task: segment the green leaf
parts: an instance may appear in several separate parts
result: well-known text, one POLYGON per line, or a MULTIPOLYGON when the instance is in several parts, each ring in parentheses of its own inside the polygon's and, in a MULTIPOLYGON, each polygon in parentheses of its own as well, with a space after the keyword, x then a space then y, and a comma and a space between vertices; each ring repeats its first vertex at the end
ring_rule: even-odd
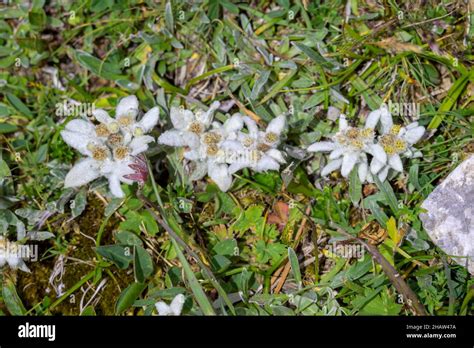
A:
POLYGON ((415 190, 421 191, 421 189, 422 189, 418 179, 419 175, 419 165, 417 164, 415 164, 411 166, 409 172, 409 182, 417 189, 415 190))
POLYGON ((115 82, 121 87, 129 91, 133 92, 139 89, 140 87, 140 85, 136 83, 126 79, 117 79, 115 82))
POLYGON ((380 106, 382 103, 382 99, 371 89, 369 87, 365 82, 364 80, 357 76, 357 77, 352 80, 351 83, 357 92, 361 93, 371 110, 375 110, 380 108, 380 106))
POLYGON ((85 189, 81 189, 77 195, 76 195, 74 200, 71 203, 71 207, 72 217, 75 218, 82 214, 86 206, 87 202, 87 193, 85 189))
POLYGON ((143 246, 143 243, 141 239, 134 233, 126 231, 118 231, 115 236, 117 240, 120 244, 134 246, 143 246))
POLYGON ((390 217, 388 221, 387 222, 387 231, 390 238, 394 243, 394 248, 397 246, 400 241, 401 237, 402 237, 398 231, 397 225, 396 221, 394 217, 390 217))
POLYGON ((40 146, 37 151, 34 152, 34 154, 33 159, 35 164, 38 164, 43 163, 46 161, 48 153, 48 144, 44 144, 40 146))
POLYGON ((6 279, 2 289, 2 294, 3 300, 7 308, 11 315, 26 315, 26 310, 22 302, 17 293, 14 283, 10 280, 6 279))
POLYGON ((237 15, 239 14, 239 7, 231 2, 232 1, 226 0, 222 0, 220 4, 230 12, 237 15))
POLYGON ((354 167, 350 174, 349 191, 349 195, 352 202, 357 207, 362 196, 362 185, 359 178, 358 173, 358 171, 356 167, 354 167))
POLYGON ((213 250, 216 254, 220 255, 229 256, 234 256, 239 249, 238 249, 237 245, 237 241, 234 239, 228 239, 223 241, 219 242, 214 246, 213 250))
POLYGON ((301 289, 302 283, 301 273, 300 271, 298 259, 296 254, 294 250, 290 247, 288 249, 288 255, 293 275, 297 283, 299 289, 301 289))
POLYGON ((304 104, 302 108, 304 110, 306 110, 318 105, 324 101, 325 97, 325 93, 323 93, 319 92, 311 96, 304 104))
POLYGON ((301 51, 311 59, 312 61, 326 69, 332 69, 334 66, 334 64, 327 60, 323 57, 317 52, 311 48, 301 43, 297 42, 293 42, 294 45, 301 51))
POLYGON ((287 187, 287 191, 294 194, 303 194, 309 197, 316 197, 320 196, 320 191, 317 190, 309 179, 307 174, 305 170, 299 166, 295 170, 293 179, 287 187))
POLYGON ((218 209, 216 212, 216 216, 220 213, 231 214, 235 208, 236 206, 235 202, 232 199, 228 194, 224 192, 218 191, 216 194, 218 198, 218 202, 219 204, 218 209))
POLYGON ((109 217, 123 204, 124 200, 120 198, 113 198, 108 204, 105 208, 104 213, 105 217, 109 217))
POLYGON ((11 133, 16 131, 17 129, 18 131, 18 127, 15 125, 4 123, 0 123, 0 134, 7 133, 11 133))
POLYGON ((279 186, 281 185, 282 181, 278 172, 276 171, 269 171, 265 173, 254 173, 253 175, 253 179, 255 183, 259 184, 259 187, 265 190, 270 193, 270 192, 274 192, 279 190, 279 186))
POLYGON ((272 265, 279 261, 284 254, 287 250, 286 245, 276 242, 270 242, 266 243, 266 242, 262 240, 258 240, 255 246, 256 258, 257 262, 264 264, 270 262, 272 265))
POLYGON ((232 263, 227 257, 220 255, 215 255, 215 256, 211 258, 211 265, 214 272, 222 272, 226 270, 232 263))
MULTIPOLYGON (((358 279, 364 275, 369 272, 372 267, 372 259, 369 254, 365 254, 364 259, 360 260, 352 265, 347 271, 346 274, 347 279, 353 281, 358 279)), ((363 246, 357 245, 358 246, 362 247, 363 246)), ((353 244, 354 246, 357 244, 353 244)))
POLYGON ((7 56, 4 58, 0 59, 0 68, 6 69, 7 68, 14 64, 14 63, 19 55, 21 54, 21 50, 20 49, 17 53, 13 53, 8 56, 7 56))
POLYGON ((264 98, 263 98, 259 104, 260 105, 261 105, 265 103, 276 95, 283 88, 288 84, 295 75, 297 73, 297 69, 295 69, 287 73, 287 75, 278 82, 275 84, 273 86, 268 92, 264 98))
POLYGON ((181 88, 177 87, 173 85, 165 79, 159 76, 155 73, 152 73, 152 77, 153 81, 157 83, 160 87, 164 88, 166 91, 170 92, 183 94, 187 95, 187 92, 181 88))
POLYGON ((398 315, 403 306, 402 304, 397 304, 394 300, 389 297, 385 291, 381 291, 379 295, 375 297, 366 304, 359 312, 360 315, 398 315))
POLYGON ((76 50, 75 53, 76 58, 81 66, 82 66, 94 74, 109 80, 125 80, 124 76, 117 73, 117 69, 112 66, 111 64, 104 62, 88 53, 80 50, 76 50))
POLYGON ((271 307, 271 308, 273 312, 273 315, 280 316, 295 316, 295 314, 293 310, 287 307, 279 305, 275 305, 271 307))
POLYGON ((162 299, 171 300, 177 295, 180 294, 184 294, 186 293, 186 289, 182 287, 174 287, 170 288, 164 289, 150 291, 147 295, 147 298, 151 298, 156 300, 158 298, 162 299))
POLYGON ((9 116, 10 114, 9 106, 7 104, 1 103, 0 104, 0 116, 1 118, 9 116))
POLYGON ((169 0, 166 4, 165 9, 165 20, 166 26, 171 33, 175 32, 174 31, 174 20, 173 15, 171 2, 169 0))
POLYGON ((25 12, 19 9, 15 8, 7 8, 9 7, 0 9, 0 19, 19 18, 25 16, 25 12))
POLYGON ((384 227, 386 226, 386 222, 388 221, 388 217, 387 216, 382 210, 374 199, 370 199, 368 200, 364 200, 365 204, 365 205, 372 213, 381 226, 384 227))
POLYGON ((94 12, 98 12, 106 10, 108 8, 112 9, 113 6, 115 1, 113 0, 92 0, 90 4, 90 10, 94 12))
POLYGON ((212 20, 219 18, 220 14, 220 8, 219 4, 220 0, 209 0, 208 11, 208 17, 212 20))
POLYGON ((248 208, 239 218, 236 222, 233 227, 234 231, 242 233, 255 226, 259 224, 259 222, 263 220, 262 214, 264 209, 261 205, 253 205, 248 208))
POLYGON ((38 9, 42 9, 45 5, 46 0, 33 0, 31 5, 31 9, 35 9, 34 10, 38 9))
POLYGON ((2 159, 0 159, 0 180, 11 175, 11 172, 6 162, 2 159))
POLYGON ((155 235, 158 231, 158 225, 153 217, 150 212, 146 211, 145 211, 141 214, 142 220, 147 232, 151 235, 155 235))
POLYGON ((256 81, 255 81, 250 97, 252 100, 256 100, 261 92, 263 87, 266 83, 267 82, 271 72, 270 70, 265 70, 262 72, 260 72, 260 75, 256 81))
POLYGON ((323 284, 327 284, 331 282, 335 276, 339 273, 346 263, 346 259, 342 258, 336 258, 336 263, 330 271, 322 275, 320 283, 323 284))
POLYGON ((95 310, 93 306, 88 306, 84 308, 80 315, 83 316, 96 316, 96 314, 95 310))
POLYGON ((128 211, 125 215, 126 220, 121 222, 119 226, 120 229, 123 230, 133 231, 134 232, 139 233, 142 221, 142 216, 136 211, 131 210, 133 211, 128 211))
POLYGON ((126 269, 129 265, 132 260, 132 251, 130 247, 123 246, 119 245, 108 245, 104 246, 100 246, 96 248, 96 252, 100 255, 107 259, 111 261, 118 267, 122 269, 126 269))
POLYGON ((151 257, 147 251, 141 246, 135 246, 134 263, 134 268, 135 276, 138 282, 144 282, 146 278, 148 278, 153 272, 154 267, 153 266, 153 261, 151 257))
POLYGON ((17 97, 13 94, 7 93, 6 96, 8 100, 14 108, 18 111, 23 115, 28 117, 29 118, 33 118, 33 115, 29 108, 17 97))
POLYGON ((381 192, 384 198, 388 204, 394 214, 397 216, 399 208, 398 207, 398 201, 392 188, 389 182, 387 181, 386 181, 382 183, 376 174, 375 176, 374 174, 374 180, 377 186, 381 192))
MULTIPOLYGON (((234 63, 229 65, 223 66, 213 69, 193 78, 187 83, 186 87, 185 87, 188 92, 189 88, 196 83, 209 77, 215 74, 220 74, 226 71, 232 70, 235 69, 234 63)), ((181 90, 177 87, 172 86, 176 89, 181 90)), ((178 92, 181 93, 183 92, 178 92)))
POLYGON ((115 311, 116 315, 122 314, 126 310, 132 306, 135 301, 146 287, 146 284, 140 283, 134 283, 123 290, 118 299, 116 304, 115 311))
POLYGON ((47 20, 45 11, 41 8, 36 8, 29 12, 28 16, 30 24, 35 27, 39 29, 43 28, 45 25, 47 20))
POLYGON ((296 295, 294 298, 293 302, 296 307, 295 311, 298 314, 309 316, 319 315, 323 314, 316 301, 312 298, 310 298, 305 296, 296 295))

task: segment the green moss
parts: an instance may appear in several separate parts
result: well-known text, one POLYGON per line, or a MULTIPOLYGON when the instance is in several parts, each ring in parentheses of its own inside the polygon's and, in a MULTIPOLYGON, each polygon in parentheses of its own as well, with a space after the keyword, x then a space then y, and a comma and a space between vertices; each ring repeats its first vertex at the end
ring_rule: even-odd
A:
MULTIPOLYGON (((96 236, 104 217, 104 205, 95 195, 89 195, 87 208, 76 221, 67 225, 64 234, 65 242, 69 245, 66 254, 67 261, 65 267, 65 272, 62 279, 66 291, 77 283, 95 267, 96 255, 94 250, 95 244, 88 236, 95 240, 96 236)), ((57 257, 29 264, 32 273, 18 273, 17 288, 27 309, 41 302, 47 296, 51 297, 53 303, 56 299, 56 295, 49 282, 49 278, 54 267, 57 257)), ((100 293, 101 300, 97 303, 96 314, 113 315, 115 302, 123 288, 133 281, 133 274, 128 274, 126 270, 120 270, 111 265, 113 274, 115 279, 111 279, 104 270, 101 277, 109 277, 106 285, 100 293)), ((78 315, 80 311, 80 302, 83 292, 79 289, 68 298, 51 310, 52 314, 61 315, 78 315)), ((112 217, 106 225, 101 244, 113 244, 113 232, 119 223, 118 219, 112 217)), ((87 289, 87 285, 83 285, 83 289, 87 289)), ((90 290, 88 296, 94 292, 90 290)))

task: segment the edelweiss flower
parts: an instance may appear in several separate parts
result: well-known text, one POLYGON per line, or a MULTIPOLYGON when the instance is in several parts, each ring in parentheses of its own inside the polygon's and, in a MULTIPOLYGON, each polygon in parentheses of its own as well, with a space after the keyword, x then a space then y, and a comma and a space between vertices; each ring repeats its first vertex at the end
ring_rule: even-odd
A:
POLYGON ((16 243, 26 238, 29 240, 44 240, 54 236, 51 232, 35 231, 26 233, 24 224, 19 220, 16 225, 17 232, 16 237, 17 235, 17 242, 16 242, 10 241, 4 236, 0 236, 0 268, 4 267, 7 263, 11 269, 18 269, 25 272, 30 272, 29 268, 28 268, 23 259, 29 256, 29 249, 23 249, 29 247, 18 243, 16 243))
POLYGON ((139 112, 139 105, 137 97, 133 95, 121 99, 116 108, 115 118, 110 117, 106 111, 102 109, 95 109, 92 113, 95 118, 102 124, 97 127, 97 135, 107 136, 121 132, 124 136, 129 138, 132 136, 138 137, 149 132, 158 123, 159 111, 157 107, 153 108, 149 111, 138 122, 136 119, 139 112))
POLYGON ((403 166, 401 157, 413 158, 422 156, 421 152, 417 150, 412 146, 423 137, 425 130, 424 126, 419 126, 418 122, 414 122, 405 127, 398 125, 394 125, 390 112, 381 123, 382 127, 382 134, 378 140, 379 145, 382 147, 388 158, 387 162, 380 161, 376 158, 373 159, 370 166, 370 170, 373 175, 377 174, 380 180, 384 181, 386 178, 390 169, 392 169, 398 172, 403 172, 403 166))
POLYGON ((321 175, 326 177, 330 172, 341 169, 341 175, 347 178, 354 167, 358 165, 358 173, 361 183, 367 179, 368 171, 368 164, 367 155, 368 153, 382 162, 386 162, 386 155, 382 148, 379 144, 374 144, 375 135, 374 128, 378 121, 377 113, 373 112, 368 116, 364 129, 349 126, 345 116, 341 115, 339 119, 339 131, 331 137, 331 141, 325 141, 317 142, 309 146, 307 150, 311 152, 330 152, 329 158, 330 162, 322 169, 321 175))
POLYGON ((173 125, 174 129, 167 131, 160 136, 158 140, 160 143, 175 147, 188 146, 192 148, 195 148, 199 146, 200 138, 210 126, 212 122, 214 112, 218 109, 220 103, 216 101, 212 103, 208 110, 205 112, 201 112, 193 113, 192 111, 181 108, 172 107, 170 111, 170 118, 173 125))
POLYGON ((212 122, 213 113, 220 105, 215 101, 206 113, 195 114, 188 110, 172 108, 170 115, 174 128, 164 133, 159 137, 158 142, 170 146, 185 147, 184 158, 195 163, 195 169, 191 176, 192 181, 200 179, 207 173, 222 191, 227 191, 232 183, 232 174, 243 168, 248 167, 259 172, 270 170, 278 170, 281 163, 285 162, 282 153, 276 149, 280 141, 280 137, 285 125, 285 116, 280 116, 271 121, 265 131, 259 131, 257 124, 252 119, 236 114, 229 118, 222 124, 216 121, 212 122), (249 133, 241 132, 245 124, 249 133))
POLYGON ((159 316, 178 316, 181 314, 183 306, 185 302, 185 296, 181 294, 177 294, 169 305, 162 301, 157 302, 155 305, 156 308, 159 316))
POLYGON ((164 133, 159 137, 158 142, 166 145, 178 147, 184 146, 188 147, 183 156, 188 160, 194 161, 196 166, 191 178, 193 180, 199 180, 207 174, 218 186, 223 191, 227 191, 232 184, 232 177, 229 172, 226 160, 229 151, 233 151, 233 144, 225 141, 236 138, 236 132, 243 127, 243 122, 240 114, 235 114, 231 117, 223 124, 216 122, 212 122, 214 112, 219 106, 219 102, 214 102, 207 112, 195 114, 188 110, 172 108, 170 114, 171 120, 175 128, 164 133), (208 129, 212 124, 212 128, 208 129))
POLYGON ((151 130, 158 123, 159 111, 158 107, 154 107, 145 114, 139 122, 134 121, 138 112, 135 108, 135 96, 125 98, 119 103, 116 113, 118 117, 117 121, 111 118, 105 122, 106 112, 100 109, 95 111, 96 118, 102 120, 99 125, 95 125, 89 121, 79 119, 73 120, 66 125, 65 130, 61 131, 61 135, 66 143, 88 157, 80 159, 69 172, 65 179, 65 187, 76 187, 84 185, 101 176, 108 178, 111 193, 115 196, 120 198, 124 196, 120 183, 132 184, 134 180, 134 174, 136 174, 136 156, 148 149, 148 145, 155 138, 142 134, 151 130), (129 117, 130 122, 122 120, 129 117))
POLYGON ((232 144, 233 149, 235 149, 239 155, 229 166, 229 172, 234 173, 244 168, 250 168, 255 171, 260 172, 264 172, 270 170, 279 170, 280 164, 285 163, 285 159, 280 151, 276 149, 280 142, 280 138, 286 124, 286 120, 285 116, 279 116, 273 119, 268 125, 265 131, 259 131, 257 123, 246 115, 243 119, 249 133, 239 132, 237 136, 237 140, 228 140, 227 144, 232 144))
POLYGON ((21 246, 15 242, 11 242, 4 237, 0 235, 0 268, 8 264, 10 268, 15 269, 19 269, 25 272, 30 272, 29 268, 26 265, 24 261, 21 256, 20 249, 21 246))
POLYGON ((228 190, 232 184, 232 177, 229 171, 226 163, 230 153, 236 150, 235 145, 227 140, 234 139, 238 130, 243 126, 242 118, 240 114, 233 114, 223 125, 217 122, 212 123, 213 128, 203 133, 200 137, 198 148, 191 148, 184 153, 184 157, 189 160, 196 162, 196 169, 193 175, 193 179, 201 177, 207 172, 209 176, 218 186, 224 192, 228 190))

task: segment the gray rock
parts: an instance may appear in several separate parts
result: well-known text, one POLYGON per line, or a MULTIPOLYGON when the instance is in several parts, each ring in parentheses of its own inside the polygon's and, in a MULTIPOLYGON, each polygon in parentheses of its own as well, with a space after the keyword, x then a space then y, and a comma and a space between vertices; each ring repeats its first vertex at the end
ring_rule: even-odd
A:
POLYGON ((420 214, 423 225, 432 240, 436 244, 455 260, 459 265, 468 266, 469 273, 474 274, 474 155, 472 155, 460 164, 428 197, 422 204, 422 208, 426 209, 427 213, 420 214))

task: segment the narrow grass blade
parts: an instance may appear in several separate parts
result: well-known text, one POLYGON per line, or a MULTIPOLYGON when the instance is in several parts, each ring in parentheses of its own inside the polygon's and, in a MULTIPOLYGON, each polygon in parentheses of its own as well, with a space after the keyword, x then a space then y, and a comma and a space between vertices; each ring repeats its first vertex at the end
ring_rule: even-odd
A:
POLYGON ((351 85, 360 93, 361 93, 371 110, 375 110, 379 108, 382 103, 382 99, 371 89, 369 87, 360 77, 356 77, 351 81, 351 85))
POLYGON ((281 80, 274 85, 268 93, 262 100, 259 104, 260 106, 269 100, 283 88, 287 85, 297 72, 297 70, 292 70, 281 80))
POLYGON ((469 80, 474 78, 474 70, 471 70, 462 75, 450 88, 447 95, 438 110, 438 114, 432 119, 428 126, 428 129, 437 129, 446 116, 446 112, 450 111, 463 91, 465 91, 465 87, 469 80))
POLYGON ((215 74, 217 74, 230 70, 234 69, 234 64, 224 66, 209 71, 190 80, 186 86, 186 91, 189 91, 189 88, 196 83, 206 78, 215 74))
POLYGON ((176 241, 172 237, 173 246, 182 265, 186 277, 192 290, 196 300, 204 315, 215 315, 212 305, 206 295, 193 272, 180 247, 176 241))
POLYGON ((317 52, 311 48, 301 43, 296 42, 292 43, 301 51, 312 60, 312 61, 326 69, 330 69, 334 68, 334 64, 327 60, 317 52))

